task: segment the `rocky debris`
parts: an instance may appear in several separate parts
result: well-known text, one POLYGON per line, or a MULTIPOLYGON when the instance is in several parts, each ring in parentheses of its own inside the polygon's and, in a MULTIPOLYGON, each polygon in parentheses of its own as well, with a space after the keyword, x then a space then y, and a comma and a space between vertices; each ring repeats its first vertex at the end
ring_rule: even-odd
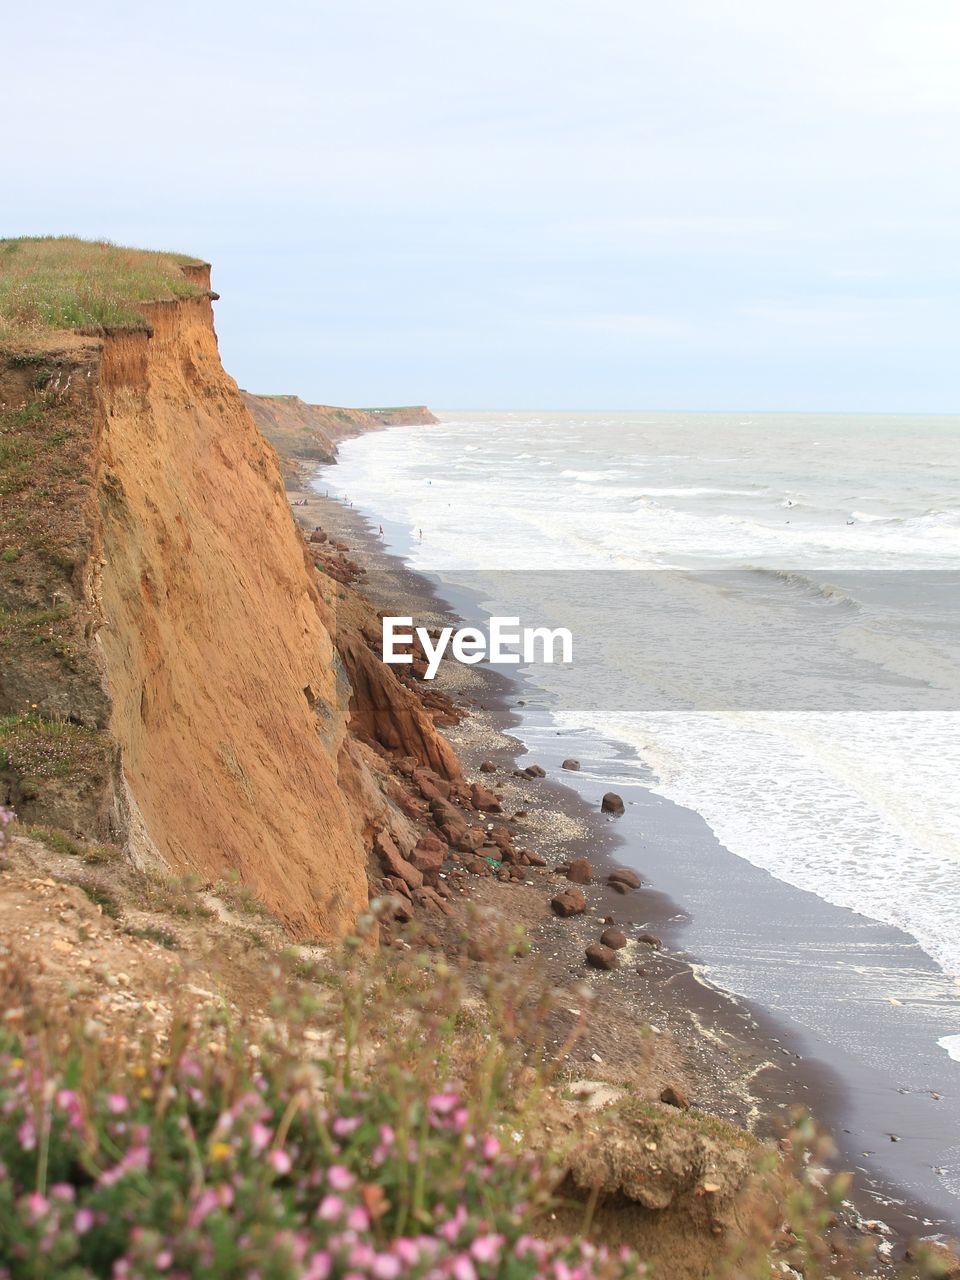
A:
POLYGON ((456 848, 462 852, 476 852, 485 843, 485 834, 478 828, 474 827, 464 828, 462 833, 456 842, 456 848))
POLYGON ((603 795, 601 803, 601 811, 615 815, 622 815, 625 810, 624 802, 618 794, 613 792, 609 792, 603 795))
POLYGON ((625 894, 640 887, 642 882, 639 876, 629 868, 619 867, 610 872, 607 878, 607 885, 621 894, 625 894))
POLYGON ((313 544, 321 544, 327 542, 328 538, 328 535, 318 527, 311 534, 308 541, 313 544))
POLYGON ((390 834, 384 829, 377 833, 374 844, 376 852, 384 870, 389 876, 400 880, 411 889, 420 889, 423 884, 423 874, 402 855, 390 834))
POLYGON ((922 1273, 932 1276, 942 1277, 946 1280, 958 1280, 960 1276, 960 1258, 954 1246, 934 1237, 929 1237, 911 1241, 906 1250, 905 1257, 908 1262, 918 1264, 924 1269, 922 1273))
POLYGON ((481 773, 490 774, 496 772, 496 765, 491 761, 488 760, 483 762, 479 765, 479 770, 481 773))
POLYGON ((603 946, 615 950, 619 950, 626 946, 627 940, 626 936, 620 929, 614 928, 607 928, 601 935, 600 942, 603 946))
POLYGON ((420 839, 410 855, 410 861, 414 867, 422 873, 426 879, 435 880, 448 854, 448 846, 431 833, 420 839))
POLYGON ((640 944, 648 946, 653 949, 658 949, 662 948, 662 941, 657 935, 647 932, 639 934, 637 940, 640 944))
POLYGON ((574 883, 583 885, 591 883, 593 876, 592 864, 585 858, 578 858, 561 868, 567 879, 574 883))
POLYGON ((532 764, 521 770, 521 775, 530 778, 542 778, 546 776, 546 772, 540 765, 532 764))
POLYGON ((563 918, 582 913, 586 911, 586 900, 582 892, 577 889, 569 889, 563 891, 552 898, 550 904, 555 914, 563 918))
POLYGON ((452 908, 431 886, 425 886, 413 893, 413 901, 422 908, 439 912, 445 915, 452 915, 452 908))
POLYGON ((689 1109, 690 1105, 689 1099, 684 1091, 673 1085, 668 1085, 660 1092, 660 1101, 667 1105, 684 1110, 689 1109))
POLYGON ((567 758, 562 762, 561 767, 562 769, 570 771, 578 771, 582 768, 579 760, 572 758, 567 758))
POLYGON ((498 813, 502 812, 502 804, 495 794, 477 782, 471 786, 471 801, 475 808, 483 812, 498 813))
POLYGON ((585 952, 586 963, 592 967, 607 971, 619 968, 619 959, 613 949, 601 943, 592 943, 586 947, 585 952))
POLYGON ((538 867, 545 867, 547 864, 546 859, 536 852, 529 850, 521 850, 520 852, 526 861, 528 865, 538 867))
POLYGON ((467 820, 461 811, 448 801, 441 798, 437 798, 430 801, 430 809, 436 824, 446 839, 450 844, 457 845, 468 828, 467 820))

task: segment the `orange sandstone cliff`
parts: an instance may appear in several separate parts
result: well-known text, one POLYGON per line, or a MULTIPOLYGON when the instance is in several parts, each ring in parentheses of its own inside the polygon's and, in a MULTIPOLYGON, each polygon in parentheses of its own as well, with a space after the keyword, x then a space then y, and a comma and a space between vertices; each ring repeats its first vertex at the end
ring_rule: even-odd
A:
MULTIPOLYGON (((0 588, 4 643, 0 651, 0 800, 13 804, 23 822, 44 822, 85 837, 120 844, 137 863, 212 880, 233 868, 296 937, 344 934, 367 901, 366 862, 374 831, 385 823, 407 844, 402 818, 388 810, 377 752, 376 709, 352 699, 361 737, 348 734, 352 691, 336 642, 335 595, 325 590, 291 515, 274 450, 260 435, 233 380, 221 366, 213 323, 209 267, 185 267, 199 287, 198 296, 142 306, 145 325, 91 338, 49 331, 0 350, 0 393, 5 465, 0 588)), ((390 748, 456 772, 456 760, 398 682, 374 679, 390 748)), ((360 642, 343 637, 356 670, 360 642)))

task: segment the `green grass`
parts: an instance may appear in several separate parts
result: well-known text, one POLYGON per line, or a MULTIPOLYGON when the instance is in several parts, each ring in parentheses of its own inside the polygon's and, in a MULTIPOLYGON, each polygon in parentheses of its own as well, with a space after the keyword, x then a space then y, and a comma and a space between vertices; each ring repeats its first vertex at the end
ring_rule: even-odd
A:
POLYGON ((103 765, 107 735, 74 724, 46 719, 34 712, 0 717, 0 769, 10 769, 22 777, 40 780, 86 776, 94 767, 103 765))
POLYGON ((145 329, 147 324, 138 304, 198 296, 203 292, 199 285, 185 277, 183 267, 202 264, 188 256, 138 250, 114 245, 105 241, 86 241, 70 237, 30 237, 0 240, 0 338, 15 338, 46 330, 73 330, 89 335, 117 329, 145 329))

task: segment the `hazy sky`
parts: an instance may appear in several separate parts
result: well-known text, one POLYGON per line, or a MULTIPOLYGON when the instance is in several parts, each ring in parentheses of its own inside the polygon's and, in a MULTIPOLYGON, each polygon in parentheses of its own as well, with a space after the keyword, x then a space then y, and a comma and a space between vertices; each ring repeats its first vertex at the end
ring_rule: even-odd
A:
POLYGON ((51 1, 7 8, 3 32, 4 153, 0 234, 72 233, 194 253, 213 262, 224 363, 244 387, 348 405, 424 401, 446 407, 959 410, 957 349, 960 224, 960 11, 956 0, 331 0, 138 5, 110 0, 51 1))

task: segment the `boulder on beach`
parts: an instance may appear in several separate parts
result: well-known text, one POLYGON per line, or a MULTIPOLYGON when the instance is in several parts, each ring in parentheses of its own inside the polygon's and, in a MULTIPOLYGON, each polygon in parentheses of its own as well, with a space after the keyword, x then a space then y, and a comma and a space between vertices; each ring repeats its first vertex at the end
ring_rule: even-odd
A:
POLYGON ((623 895, 641 886, 641 879, 635 872, 628 868, 620 867, 614 869, 607 877, 607 885, 623 895))
POLYGON ((552 898, 550 904, 554 913, 562 918, 566 918, 586 911, 586 900, 582 892, 577 889, 569 889, 563 891, 552 898))
POLYGON ((474 807, 482 812, 500 813, 503 809, 501 803, 495 794, 477 782, 471 786, 471 800, 474 807))
POLYGON ((662 941, 656 934, 645 932, 638 935, 637 941, 641 944, 649 947, 653 949, 658 949, 662 948, 662 941))
POLYGON ((622 815, 625 810, 624 802, 618 794, 613 792, 609 792, 603 795, 601 803, 601 811, 615 815, 622 815))
POLYGON ((616 928, 608 928, 601 934, 600 941, 602 945, 612 950, 619 950, 626 946, 627 939, 624 933, 620 930, 616 928))
POLYGON ((591 943, 585 950, 585 957, 588 964, 592 967, 607 971, 619 968, 619 959, 614 950, 600 943, 591 943))
POLYGON ((579 771, 581 767, 579 760, 572 758, 567 758, 561 763, 561 768, 571 771, 579 771))
POLYGON ((577 884, 587 884, 591 882, 593 877, 593 869, 591 863, 585 858, 579 858, 574 860, 566 866, 564 873, 567 879, 577 884))
POLYGON ((496 766, 492 761, 486 760, 479 765, 479 772, 488 774, 496 772, 496 766))
POLYGON ((530 778, 542 778, 546 776, 545 770, 539 765, 533 764, 524 768, 522 771, 523 776, 530 778))

